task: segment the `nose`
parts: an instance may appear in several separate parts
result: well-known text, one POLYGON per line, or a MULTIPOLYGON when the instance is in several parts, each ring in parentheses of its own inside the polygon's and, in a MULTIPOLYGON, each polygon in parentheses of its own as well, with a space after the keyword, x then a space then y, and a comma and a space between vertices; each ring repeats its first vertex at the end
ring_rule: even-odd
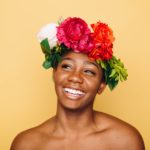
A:
POLYGON ((75 83, 80 83, 81 84, 83 82, 83 78, 81 74, 82 73, 76 72, 72 72, 68 78, 69 81, 75 83))

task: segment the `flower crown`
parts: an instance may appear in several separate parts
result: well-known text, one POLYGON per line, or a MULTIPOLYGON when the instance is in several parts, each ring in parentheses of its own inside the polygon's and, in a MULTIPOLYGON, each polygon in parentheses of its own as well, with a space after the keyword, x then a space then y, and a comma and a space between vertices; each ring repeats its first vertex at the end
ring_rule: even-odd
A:
POLYGON ((103 68, 104 72, 105 81, 108 85, 111 90, 113 90, 116 86, 118 84, 119 80, 122 81, 126 80, 128 75, 127 71, 124 67, 123 63, 113 55, 113 51, 112 50, 113 46, 113 42, 115 39, 113 35, 113 31, 109 28, 107 24, 100 22, 100 21, 95 24, 91 24, 92 32, 84 20, 80 18, 74 17, 72 18, 70 17, 64 20, 61 19, 58 23, 59 24, 53 23, 48 24, 41 29, 37 36, 41 46, 42 50, 45 55, 45 60, 43 64, 43 67, 47 69, 51 67, 55 68, 59 62, 60 62, 62 57, 66 52, 73 51, 87 54, 89 58, 95 61, 103 68))

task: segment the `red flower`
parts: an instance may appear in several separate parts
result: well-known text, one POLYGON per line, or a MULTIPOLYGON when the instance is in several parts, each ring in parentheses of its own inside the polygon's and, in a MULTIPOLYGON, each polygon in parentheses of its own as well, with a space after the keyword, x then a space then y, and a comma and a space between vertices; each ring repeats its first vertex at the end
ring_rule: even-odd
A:
POLYGON ((89 57, 94 59, 94 60, 98 59, 107 60, 111 59, 113 54, 112 48, 113 46, 112 42, 114 41, 113 33, 111 29, 106 24, 99 22, 95 23, 97 24, 92 24, 91 26, 94 32, 92 36, 93 36, 94 41, 95 45, 95 48, 90 52, 89 57))
POLYGON ((110 60, 112 57, 113 52, 112 49, 112 45, 108 47, 108 45, 102 44, 100 48, 96 48, 92 50, 89 54, 89 58, 93 59, 94 60, 103 60, 101 61, 106 60, 110 60))
POLYGON ((69 48, 71 48, 75 51, 84 52, 82 53, 87 53, 91 51, 94 47, 93 39, 91 37, 91 32, 84 20, 83 20, 79 18, 73 17, 75 18, 69 18, 65 19, 57 29, 57 37, 60 44, 62 44, 62 43, 69 48))

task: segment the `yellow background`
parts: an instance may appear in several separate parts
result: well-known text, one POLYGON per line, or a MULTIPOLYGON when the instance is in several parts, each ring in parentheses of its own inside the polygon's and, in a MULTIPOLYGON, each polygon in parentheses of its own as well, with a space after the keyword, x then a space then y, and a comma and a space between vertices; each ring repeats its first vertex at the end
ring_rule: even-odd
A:
POLYGON ((36 126, 55 114, 56 106, 56 97, 54 93, 53 83, 51 74, 51 70, 44 70, 41 65, 44 59, 44 56, 41 51, 39 43, 37 42, 36 35, 40 28, 44 25, 50 22, 56 22, 61 15, 65 18, 69 16, 77 16, 83 18, 89 24, 100 20, 109 24, 113 29, 116 40, 114 44, 114 52, 116 56, 120 57, 128 69, 129 76, 127 81, 121 84, 112 92, 107 88, 103 94, 97 97, 95 104, 95 109, 109 113, 128 122, 137 128, 141 133, 145 142, 147 150, 150 149, 150 77, 150 8, 149 10, 150 0, 69 0, 6 0, 1 2, 0 7, 0 17, 1 21, 0 26, 0 96, 0 150, 8 150, 12 141, 16 134, 23 130, 36 126))

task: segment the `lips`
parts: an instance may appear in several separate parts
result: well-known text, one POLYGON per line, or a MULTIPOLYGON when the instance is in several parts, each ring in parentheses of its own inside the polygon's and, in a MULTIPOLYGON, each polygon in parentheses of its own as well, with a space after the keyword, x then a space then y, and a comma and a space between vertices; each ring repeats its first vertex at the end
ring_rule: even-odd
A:
POLYGON ((85 94, 85 92, 81 90, 72 88, 64 88, 64 91, 66 95, 69 99, 74 99, 72 100, 78 99, 84 96, 85 94))

